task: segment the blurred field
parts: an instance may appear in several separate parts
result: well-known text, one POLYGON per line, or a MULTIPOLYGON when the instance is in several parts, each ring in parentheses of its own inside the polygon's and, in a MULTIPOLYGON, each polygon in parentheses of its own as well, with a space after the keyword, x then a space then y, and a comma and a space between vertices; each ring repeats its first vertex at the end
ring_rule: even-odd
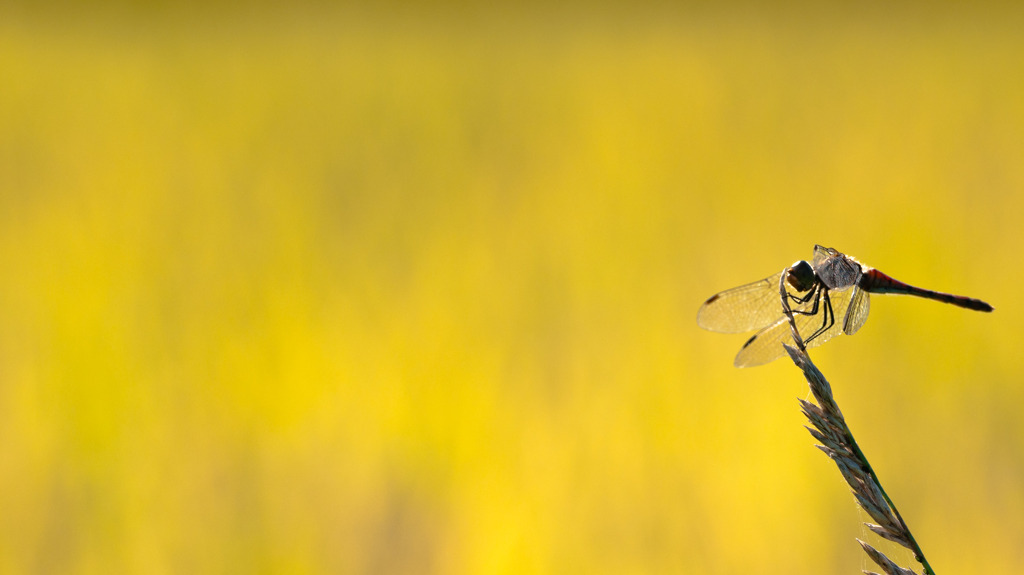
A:
POLYGON ((696 308, 711 293, 775 273, 823 242, 910 283, 983 298, 997 307, 991 316, 906 298, 876 298, 865 330, 814 352, 867 454, 939 573, 1019 573, 1024 567, 1024 434, 1019 290, 1024 178, 1024 17, 1008 10, 899 9, 755 11, 737 8, 558 9, 332 10, 307 6, 293 12, 265 9, 154 13, 114 9, 88 16, 9 10, 0 22, 0 573, 850 573, 867 566, 853 538, 869 538, 846 486, 806 433, 795 399, 808 393, 797 370, 784 362, 741 372, 730 365, 745 337, 711 334, 695 327, 696 308))

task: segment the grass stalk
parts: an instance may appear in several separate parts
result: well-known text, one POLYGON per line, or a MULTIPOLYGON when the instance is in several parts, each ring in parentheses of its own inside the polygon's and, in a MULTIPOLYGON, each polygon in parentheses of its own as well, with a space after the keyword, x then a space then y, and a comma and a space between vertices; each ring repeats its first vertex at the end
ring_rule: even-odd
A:
MULTIPOLYGON (((882 487, 880 480, 855 440, 835 400, 828 382, 803 350, 787 345, 786 349, 795 364, 802 370, 817 404, 804 400, 800 400, 803 412, 813 427, 806 428, 820 444, 816 446, 829 456, 837 465, 858 503, 876 523, 864 523, 870 530, 883 538, 899 544, 912 551, 916 559, 923 567, 922 575, 935 575, 922 551, 895 505, 882 487)), ((870 558, 889 575, 917 575, 914 571, 899 566, 868 544, 858 540, 870 558)))

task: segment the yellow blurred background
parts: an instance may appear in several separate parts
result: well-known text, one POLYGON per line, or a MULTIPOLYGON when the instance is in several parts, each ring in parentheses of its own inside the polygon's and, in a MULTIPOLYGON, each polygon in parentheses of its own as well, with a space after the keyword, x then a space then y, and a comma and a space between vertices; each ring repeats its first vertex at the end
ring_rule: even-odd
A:
POLYGON ((1024 164, 1024 15, 1019 9, 903 6, 616 6, 387 5, 377 8, 217 4, 203 9, 127 2, 89 8, 6 6, 0 19, 0 573, 705 574, 852 573, 869 566, 853 538, 871 539, 840 475, 807 434, 796 400, 807 396, 806 384, 789 361, 737 371, 731 360, 747 336, 706 333, 694 324, 698 305, 719 290, 769 276, 825 243, 907 282, 988 300, 997 309, 991 316, 912 298, 875 297, 866 329, 813 351, 867 454, 938 573, 1020 573, 1024 567, 1024 437, 1020 301, 1024 164))

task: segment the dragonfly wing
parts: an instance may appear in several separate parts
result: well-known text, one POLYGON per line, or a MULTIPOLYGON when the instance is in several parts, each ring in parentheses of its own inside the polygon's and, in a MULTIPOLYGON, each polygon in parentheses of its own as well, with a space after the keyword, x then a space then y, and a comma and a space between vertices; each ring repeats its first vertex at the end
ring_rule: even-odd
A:
POLYGON ((852 335, 858 331, 865 323, 869 312, 870 304, 870 298, 868 293, 858 287, 854 287, 851 301, 844 319, 843 332, 848 335, 852 335))
POLYGON ((700 308, 697 318, 698 325, 707 330, 725 333, 738 333, 747 332, 767 326, 782 316, 781 298, 779 291, 781 272, 763 280, 721 292, 708 299, 700 308))
POLYGON ((817 268, 817 266, 826 260, 830 255, 827 248, 820 245, 815 245, 813 258, 811 263, 814 268, 817 268))
MULTIPOLYGON (((816 347, 843 333, 844 318, 850 305, 853 289, 840 291, 830 291, 829 296, 834 316, 830 321, 826 315, 825 303, 822 299, 816 314, 808 314, 794 313, 794 320, 801 338, 805 340, 823 328, 827 328, 809 341, 805 341, 806 347, 816 347)), ((766 364, 786 354, 782 344, 796 346, 787 317, 782 316, 770 325, 761 330, 747 341, 736 357, 734 363, 735 367, 751 367, 766 364)), ((793 308, 802 311, 811 311, 811 302, 793 308)))
POLYGON ((747 341, 737 355, 734 361, 735 367, 740 368, 759 366, 771 362, 785 354, 782 344, 795 345, 787 318, 783 315, 777 321, 761 330, 747 341))

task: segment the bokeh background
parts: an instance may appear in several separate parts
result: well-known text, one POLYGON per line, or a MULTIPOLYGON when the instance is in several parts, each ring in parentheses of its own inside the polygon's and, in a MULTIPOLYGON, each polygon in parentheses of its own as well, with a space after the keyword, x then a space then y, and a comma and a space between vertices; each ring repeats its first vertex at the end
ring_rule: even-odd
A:
POLYGON ((114 2, 93 5, 4 4, 0 18, 0 573, 339 573, 350 574, 589 573, 854 573, 868 565, 854 538, 871 538, 844 482, 804 429, 796 399, 808 396, 802 377, 788 361, 737 371, 731 360, 747 336, 706 333, 694 324, 699 303, 720 290, 765 277, 810 254, 815 243, 833 246, 906 282, 986 299, 997 309, 988 315, 911 298, 875 297, 866 329, 813 351, 855 432, 938 573, 1020 573, 1024 568, 1024 353, 1020 352, 1024 198, 1024 11, 1002 6, 741 4, 405 4, 366 6, 114 2))

